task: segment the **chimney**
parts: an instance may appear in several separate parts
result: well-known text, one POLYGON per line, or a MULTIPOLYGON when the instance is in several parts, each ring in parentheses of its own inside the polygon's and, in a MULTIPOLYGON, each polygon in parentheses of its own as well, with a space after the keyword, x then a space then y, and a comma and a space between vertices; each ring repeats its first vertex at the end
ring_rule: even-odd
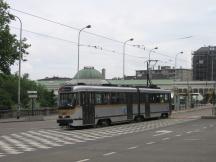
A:
POLYGON ((104 67, 102 70, 102 74, 104 80, 105 79, 106 71, 104 67))

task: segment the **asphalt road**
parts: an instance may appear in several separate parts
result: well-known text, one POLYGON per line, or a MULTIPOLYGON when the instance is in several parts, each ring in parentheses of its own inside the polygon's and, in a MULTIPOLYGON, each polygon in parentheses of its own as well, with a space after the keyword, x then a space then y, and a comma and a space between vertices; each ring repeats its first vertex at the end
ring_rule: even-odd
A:
POLYGON ((58 162, 62 161, 67 162, 82 162, 87 161, 100 162, 113 161, 128 162, 135 161, 140 162, 144 161, 153 162, 169 162, 179 161, 184 162, 201 161, 205 162, 210 161, 214 162, 216 158, 216 120, 199 119, 199 116, 208 112, 201 110, 200 111, 186 112, 173 115, 174 117, 170 119, 155 120, 146 122, 127 124, 95 129, 73 130, 60 130, 52 120, 43 122, 19 123, 10 123, 0 124, 1 128, 0 145, 0 161, 9 162, 58 162), (11 130, 6 128, 10 126, 11 130))

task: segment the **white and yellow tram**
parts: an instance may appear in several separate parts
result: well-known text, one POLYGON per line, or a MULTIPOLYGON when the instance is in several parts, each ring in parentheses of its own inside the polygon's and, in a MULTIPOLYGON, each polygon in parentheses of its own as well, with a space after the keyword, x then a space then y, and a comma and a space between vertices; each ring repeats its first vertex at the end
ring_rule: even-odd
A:
POLYGON ((128 121, 136 120, 137 121, 157 117, 168 117, 171 113, 171 93, 169 90, 155 89, 146 88, 124 87, 100 86, 85 86, 81 85, 73 86, 66 85, 61 87, 59 91, 59 116, 56 122, 61 126, 69 126, 102 125, 109 125, 112 123, 128 121))

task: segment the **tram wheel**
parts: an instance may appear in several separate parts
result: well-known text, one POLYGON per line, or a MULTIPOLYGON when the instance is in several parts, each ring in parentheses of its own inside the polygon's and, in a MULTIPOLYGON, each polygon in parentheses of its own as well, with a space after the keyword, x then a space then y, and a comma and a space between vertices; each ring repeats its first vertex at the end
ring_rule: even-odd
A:
POLYGON ((140 122, 144 121, 144 116, 140 115, 138 116, 136 116, 134 120, 137 122, 140 122))
POLYGON ((98 121, 97 126, 99 127, 110 126, 111 124, 111 120, 109 119, 102 119, 98 121))

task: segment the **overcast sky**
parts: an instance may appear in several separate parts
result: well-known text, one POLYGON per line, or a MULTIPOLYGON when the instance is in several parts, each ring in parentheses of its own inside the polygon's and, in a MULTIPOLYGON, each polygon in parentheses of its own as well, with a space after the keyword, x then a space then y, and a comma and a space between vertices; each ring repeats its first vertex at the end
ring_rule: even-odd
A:
MULTIPOLYGON (((182 55, 178 55, 177 63, 177 67, 187 68, 191 68, 191 53, 202 46, 215 45, 216 39, 216 0, 116 0, 34 0, 6 0, 12 9, 11 13, 18 16, 22 19, 23 27, 23 37, 27 37, 28 43, 32 45, 28 50, 30 54, 26 58, 28 61, 22 64, 22 73, 29 73, 31 79, 38 79, 55 76, 64 77, 72 77, 76 74, 77 68, 77 48, 78 30, 73 29, 46 21, 15 11, 14 9, 29 13, 79 29, 84 27, 89 24, 93 27, 86 30, 81 33, 81 44, 85 46, 80 46, 80 70, 85 66, 94 66, 97 70, 101 71, 102 67, 106 69, 106 78, 118 77, 122 77, 122 59, 123 45, 124 44, 87 33, 88 32, 100 35, 122 42, 134 37, 134 41, 128 43, 126 47, 125 72, 126 75, 135 75, 135 70, 147 69, 145 61, 148 59, 149 50, 157 46, 159 49, 151 53, 151 59, 159 60, 155 68, 158 66, 168 65, 173 67, 175 64, 175 55, 181 51, 185 51, 182 55), (132 45, 144 45, 145 49, 134 47, 132 45), (96 45, 97 48, 91 47, 96 45)), ((19 21, 11 23, 11 31, 19 36, 19 21)), ((13 72, 17 71, 18 67, 17 64, 12 67, 13 72)))

